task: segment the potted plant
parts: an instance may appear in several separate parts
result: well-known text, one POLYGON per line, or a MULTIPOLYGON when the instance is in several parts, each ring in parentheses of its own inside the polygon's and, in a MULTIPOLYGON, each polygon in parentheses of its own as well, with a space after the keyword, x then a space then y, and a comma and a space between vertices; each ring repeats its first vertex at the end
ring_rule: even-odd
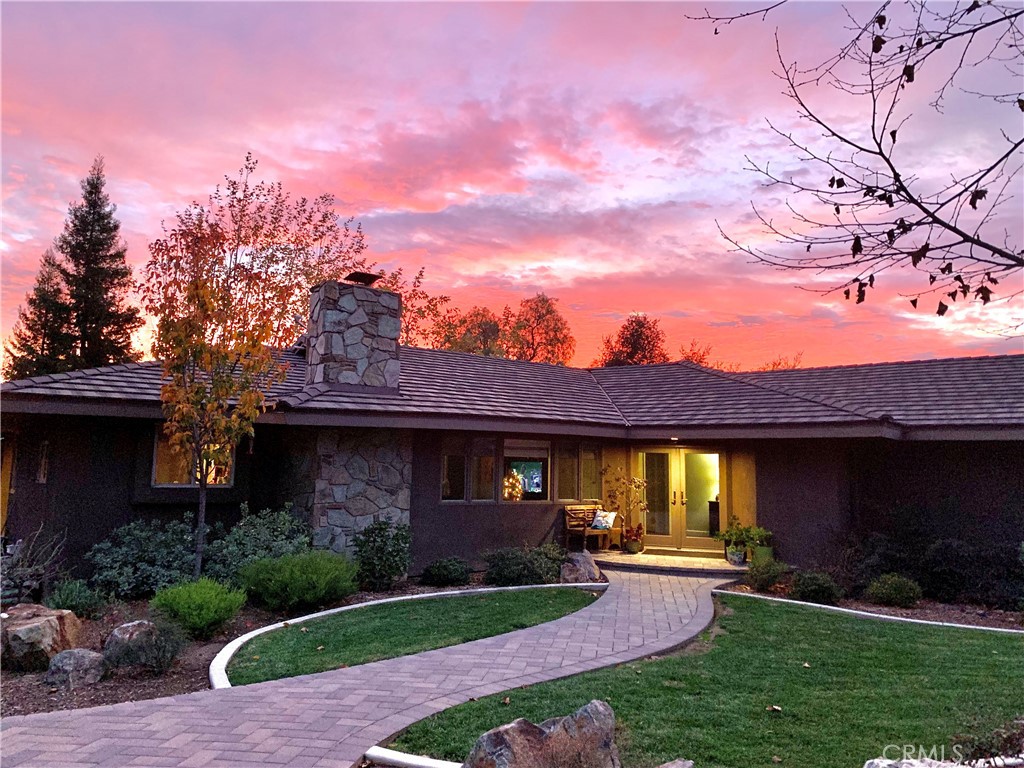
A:
POLYGON ((727 561, 733 565, 743 565, 746 561, 750 527, 741 525, 739 520, 735 515, 730 515, 726 529, 714 535, 715 539, 723 542, 727 561))
POLYGON ((747 528, 747 546, 749 550, 751 561, 755 563, 762 562, 774 559, 773 547, 771 546, 772 532, 760 526, 752 526, 747 528))
POLYGON ((647 481, 641 477, 630 476, 621 468, 613 474, 611 466, 605 466, 600 473, 605 477, 606 499, 608 508, 613 509, 622 516, 624 523, 622 542, 622 548, 624 552, 635 554, 643 550, 644 520, 649 508, 645 499, 647 481), (635 514, 637 522, 633 524, 635 514))
POLYGON ((623 540, 622 542, 623 552, 630 554, 636 554, 641 552, 644 548, 643 541, 643 525, 639 523, 633 527, 625 527, 623 531, 623 540))

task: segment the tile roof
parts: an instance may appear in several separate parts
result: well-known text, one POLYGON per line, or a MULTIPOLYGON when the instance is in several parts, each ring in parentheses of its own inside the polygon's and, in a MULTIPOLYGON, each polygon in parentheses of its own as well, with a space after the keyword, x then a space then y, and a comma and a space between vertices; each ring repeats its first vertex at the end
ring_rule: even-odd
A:
MULTIPOLYGON (((301 353, 287 352, 288 377, 271 392, 282 410, 320 414, 377 414, 494 419, 626 427, 713 427, 802 425, 876 424, 885 417, 903 426, 968 427, 1024 426, 1024 355, 920 361, 732 374, 685 363, 586 370, 484 357, 455 352, 403 347, 401 382, 398 393, 330 389, 323 385, 304 389, 305 361, 301 353)), ((2 395, 43 401, 106 402, 158 405, 162 372, 158 363, 150 361, 33 378, 3 384, 2 395)))
POLYGON ((910 426, 1024 425, 1024 354, 986 357, 938 359, 749 373, 741 375, 744 379, 804 396, 816 398, 842 408, 849 408, 874 419, 888 416, 898 423, 910 426))
POLYGON ((295 399, 293 407, 323 411, 358 411, 489 417, 627 426, 625 421, 605 392, 588 370, 429 349, 403 347, 401 351, 401 380, 398 394, 376 394, 326 389, 310 398, 295 399))
POLYGON ((770 386, 764 386, 740 376, 709 369, 687 362, 593 369, 591 373, 632 426, 700 426, 758 424, 815 424, 869 421, 864 415, 805 397, 795 396, 770 386))

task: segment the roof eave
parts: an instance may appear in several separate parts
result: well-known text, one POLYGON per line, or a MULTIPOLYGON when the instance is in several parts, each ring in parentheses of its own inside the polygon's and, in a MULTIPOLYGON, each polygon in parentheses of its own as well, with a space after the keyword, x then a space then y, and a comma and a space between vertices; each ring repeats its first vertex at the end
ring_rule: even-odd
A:
POLYGON ((50 415, 91 416, 109 416, 133 418, 163 418, 161 402, 150 400, 131 400, 120 398, 87 397, 83 398, 59 397, 48 395, 27 394, 11 391, 3 394, 2 409, 4 413, 16 413, 50 415))

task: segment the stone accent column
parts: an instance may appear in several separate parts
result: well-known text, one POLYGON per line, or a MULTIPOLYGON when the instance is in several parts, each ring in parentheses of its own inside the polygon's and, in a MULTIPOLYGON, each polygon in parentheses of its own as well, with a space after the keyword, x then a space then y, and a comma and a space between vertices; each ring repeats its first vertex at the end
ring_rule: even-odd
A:
POLYGON ((401 301, 397 293, 331 280, 314 287, 311 292, 306 354, 306 384, 335 384, 384 388, 398 388, 400 378, 399 348, 401 301))
POLYGON ((319 430, 317 437, 317 468, 313 505, 314 545, 350 554, 352 536, 374 522, 382 520, 406 524, 410 522, 412 468, 411 436, 408 432, 382 429, 350 429, 328 428, 319 430))

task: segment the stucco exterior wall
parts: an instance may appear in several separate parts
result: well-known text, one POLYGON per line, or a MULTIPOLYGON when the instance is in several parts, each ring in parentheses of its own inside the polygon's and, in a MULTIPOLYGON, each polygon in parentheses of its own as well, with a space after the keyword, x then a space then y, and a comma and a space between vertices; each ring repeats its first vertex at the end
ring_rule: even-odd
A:
POLYGON ((756 486, 757 524, 773 531, 776 556, 789 564, 806 567, 829 562, 851 527, 850 482, 848 467, 849 446, 845 442, 821 440, 786 440, 753 447, 756 470, 756 486))
POLYGON ((913 530, 920 538, 958 538, 985 543, 1012 543, 1024 540, 1024 446, 1019 442, 953 442, 901 443, 877 440, 860 442, 853 453, 855 523, 858 529, 887 532, 913 530))

